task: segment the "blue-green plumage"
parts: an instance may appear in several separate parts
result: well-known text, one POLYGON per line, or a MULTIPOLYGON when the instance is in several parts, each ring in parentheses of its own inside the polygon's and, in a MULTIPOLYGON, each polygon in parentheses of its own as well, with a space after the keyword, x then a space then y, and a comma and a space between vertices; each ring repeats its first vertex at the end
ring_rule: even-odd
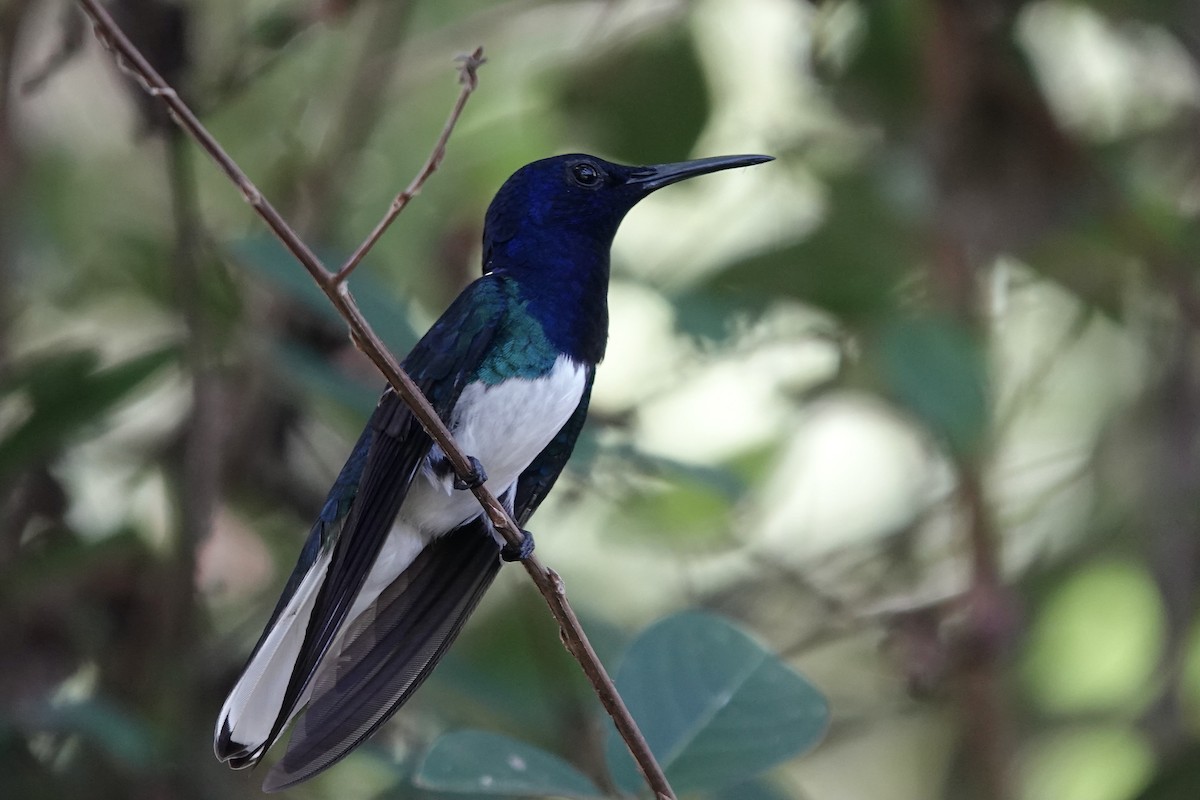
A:
MULTIPOLYGON (((471 493, 456 490, 448 461, 392 390, 387 390, 334 483, 272 617, 218 719, 215 746, 218 757, 236 767, 254 765, 298 715, 286 754, 272 769, 263 787, 273 791, 307 779, 336 762, 386 721, 432 670, 500 568, 501 545, 471 493)), ((596 365, 604 355, 608 320, 606 300, 611 242, 624 213, 651 191, 690 176, 770 160, 760 156, 728 157, 652 167, 624 167, 586 155, 549 158, 523 167, 505 183, 489 208, 484 231, 484 275, 465 289, 402 362, 404 368, 451 429, 459 446, 482 463, 491 489, 523 525, 550 491, 571 453, 585 419, 596 365)))
POLYGON ((498 318, 498 327, 493 338, 494 344, 470 378, 491 386, 516 378, 531 379, 546 375, 551 371, 559 353, 547 337, 540 323, 529 310, 527 301, 522 297, 516 281, 492 276, 485 284, 491 288, 488 294, 495 294, 504 311, 498 318))

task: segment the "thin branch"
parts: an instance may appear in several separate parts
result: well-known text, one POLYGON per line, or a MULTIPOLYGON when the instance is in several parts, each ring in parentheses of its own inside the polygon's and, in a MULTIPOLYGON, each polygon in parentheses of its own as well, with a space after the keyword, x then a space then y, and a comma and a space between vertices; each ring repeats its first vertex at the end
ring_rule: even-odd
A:
MULTIPOLYGON (((161 100, 181 127, 210 155, 280 240, 304 266, 348 324, 352 338, 379 369, 432 438, 439 445, 460 477, 472 475, 472 466, 436 412, 364 319, 340 273, 330 273, 177 95, 120 30, 97 0, 78 0, 94 23, 97 37, 114 53, 119 67, 136 79, 151 95, 161 100)), ((566 597, 562 579, 533 556, 522 562, 561 628, 563 644, 577 660, 657 798, 674 800, 674 793, 585 634, 566 597)), ((472 490, 498 533, 510 544, 519 546, 525 534, 485 485, 472 490)), ((449 121, 427 163, 430 175, 444 153, 445 139, 473 87, 474 71, 482 62, 482 52, 478 50, 464 64, 466 83, 449 121)), ((425 180, 418 174, 416 189, 425 180)))
POLYGON ((961 688, 968 719, 964 736, 976 762, 984 797, 999 800, 1014 797, 1012 770, 1012 722, 1002 691, 1001 655, 1014 641, 1018 620, 1012 597, 1002 583, 998 555, 979 477, 974 465, 959 464, 960 496, 968 515, 968 536, 972 559, 972 583, 966 599, 966 627, 959 645, 961 688))
POLYGON ((486 62, 482 47, 478 47, 473 53, 459 56, 461 90, 454 106, 430 154, 421 169, 406 188, 393 201, 387 213, 336 274, 334 280, 339 283, 345 280, 357 266, 386 230, 420 190, 431 175, 436 171, 444 157, 449 138, 469 98, 478 86, 477 69, 486 62))

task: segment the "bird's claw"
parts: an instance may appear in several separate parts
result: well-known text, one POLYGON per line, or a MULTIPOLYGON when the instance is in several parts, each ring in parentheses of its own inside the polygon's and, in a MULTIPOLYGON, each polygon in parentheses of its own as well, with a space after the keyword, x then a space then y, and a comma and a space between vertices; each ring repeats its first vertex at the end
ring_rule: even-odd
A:
POLYGON ((471 466, 471 470, 466 476, 460 476, 456 475, 453 482, 453 487, 458 490, 468 490, 476 488, 483 485, 487 480, 487 474, 482 465, 474 456, 466 456, 471 466))
POLYGON ((531 532, 522 529, 522 538, 520 544, 515 546, 510 543, 506 543, 501 550, 501 559, 507 562, 525 561, 531 556, 534 550, 535 546, 534 538, 531 532))

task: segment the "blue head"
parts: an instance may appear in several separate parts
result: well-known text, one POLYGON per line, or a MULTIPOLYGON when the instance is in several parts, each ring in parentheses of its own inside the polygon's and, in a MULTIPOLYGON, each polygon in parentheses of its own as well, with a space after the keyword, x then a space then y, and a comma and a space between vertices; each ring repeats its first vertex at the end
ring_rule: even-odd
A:
POLYGON ((633 206, 656 189, 705 173, 766 162, 772 158, 758 155, 717 157, 662 165, 633 167, 616 164, 589 155, 571 154, 536 161, 521 168, 506 181, 487 210, 484 232, 484 272, 507 275, 517 280, 530 311, 536 316, 552 343, 561 351, 592 364, 601 359, 607 334, 607 289, 611 245, 621 221, 633 206))

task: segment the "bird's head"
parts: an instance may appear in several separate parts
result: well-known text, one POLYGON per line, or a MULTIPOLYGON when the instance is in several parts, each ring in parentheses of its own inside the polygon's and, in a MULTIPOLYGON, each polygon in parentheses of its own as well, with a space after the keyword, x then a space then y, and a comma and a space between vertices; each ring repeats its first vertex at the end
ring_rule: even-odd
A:
POLYGON ((484 234, 485 272, 496 265, 490 264, 493 255, 503 250, 510 259, 520 263, 535 252, 543 254, 565 247, 585 249, 603 257, 605 263, 620 221, 634 205, 657 189, 696 176, 720 170, 757 164, 772 160, 770 156, 752 155, 726 156, 650 166, 624 166, 585 154, 569 154, 536 161, 521 168, 508 179, 497 194, 487 212, 484 234))
POLYGON ((537 319, 544 334, 558 352, 567 354, 580 363, 597 364, 603 357, 607 335, 607 293, 611 245, 621 220, 634 205, 659 188, 705 173, 770 161, 771 157, 754 155, 718 157, 654 166, 632 167, 612 163, 590 155, 572 154, 536 161, 521 168, 504 183, 488 210, 484 232, 484 272, 513 277, 521 288, 528 312, 537 319))

